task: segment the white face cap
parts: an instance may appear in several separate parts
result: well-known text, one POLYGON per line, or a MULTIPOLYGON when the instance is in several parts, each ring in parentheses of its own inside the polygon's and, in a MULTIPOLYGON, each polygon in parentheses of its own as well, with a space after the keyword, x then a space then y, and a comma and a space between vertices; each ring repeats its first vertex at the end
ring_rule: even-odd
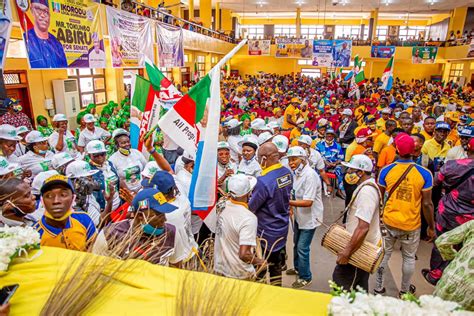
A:
POLYGON ((35 130, 32 131, 26 135, 25 140, 28 144, 31 144, 45 141, 49 138, 44 137, 39 131, 35 130))
POLYGON ((84 115, 83 119, 85 123, 95 123, 96 121, 95 117, 93 117, 95 116, 91 114, 88 114, 84 115))
POLYGON ((371 159, 368 156, 360 154, 358 155, 354 155, 349 162, 342 162, 342 165, 346 166, 346 167, 358 170, 366 171, 367 172, 371 172, 373 168, 373 164, 371 159))
POLYGON ((61 152, 54 155, 51 161, 51 163, 52 167, 56 169, 61 167, 62 166, 63 166, 71 161, 75 160, 74 159, 69 153, 65 152, 61 152))
POLYGON ((14 126, 7 124, 3 124, 1 125, 0 126, 0 139, 10 140, 17 141, 21 140, 21 137, 17 135, 17 130, 14 126))
POLYGON ((119 136, 123 135, 130 136, 129 132, 124 129, 120 128, 116 129, 115 129, 112 134, 112 138, 114 139, 119 136))
POLYGON ((244 175, 245 174, 238 174, 231 176, 227 181, 227 189, 231 196, 236 197, 241 197, 251 192, 255 186, 257 182, 257 179, 253 177, 244 175))
POLYGON ((229 149, 230 151, 230 147, 228 143, 224 141, 220 141, 222 142, 218 142, 217 146, 217 150, 222 149, 229 149))
POLYGON ((195 153, 190 153, 186 151, 184 151, 182 157, 189 160, 195 161, 195 153))
POLYGON ((349 109, 347 108, 343 110, 342 113, 344 115, 352 116, 350 115, 352 115, 352 111, 349 109))
POLYGON ((258 137, 258 145, 261 145, 270 140, 273 136, 270 132, 262 132, 258 137))
POLYGON ((32 194, 37 195, 41 194, 40 193, 41 188, 43 185, 45 180, 55 175, 56 175, 60 174, 55 170, 50 170, 42 172, 41 172, 36 175, 33 180, 31 186, 32 190, 32 194))
POLYGON ((257 136, 253 135, 245 135, 241 141, 239 141, 238 145, 241 147, 245 144, 247 143, 252 144, 258 148, 258 144, 259 145, 257 136))
POLYGON ((141 174, 144 177, 148 178, 152 178, 156 172, 161 170, 158 165, 156 161, 151 161, 147 163, 141 174))
POLYGON ((25 126, 21 126, 17 128, 17 135, 22 134, 26 132, 29 132, 29 129, 25 126))
POLYGON ((267 128, 267 127, 264 120, 260 118, 255 118, 251 123, 251 128, 254 130, 266 130, 267 128))
POLYGON ((107 150, 104 143, 102 141, 98 140, 93 140, 88 143, 86 147, 86 152, 89 154, 94 154, 107 152, 107 150))
POLYGON ((243 123, 241 122, 240 122, 236 119, 232 119, 226 123, 225 122, 225 126, 226 126, 230 129, 241 125, 243 123))
POLYGON ((308 135, 302 135, 298 138, 298 142, 300 142, 309 146, 311 146, 312 142, 312 138, 308 135))
POLYGON ((9 163, 4 157, 0 157, 0 176, 3 176, 8 174, 19 168, 19 165, 15 163, 9 163))
POLYGON ((272 141, 276 146, 278 148, 278 152, 281 153, 286 153, 287 150, 289 145, 289 139, 282 135, 275 135, 277 136, 273 137, 272 141))
POLYGON ((302 147, 298 146, 294 146, 289 148, 287 153, 287 157, 300 157, 304 158, 307 157, 307 153, 306 152, 302 147))
POLYGON ((59 114, 54 115, 53 120, 53 122, 68 121, 68 120, 65 114, 63 114, 59 113, 59 114))
POLYGON ((100 170, 92 170, 90 165, 87 162, 80 160, 71 163, 67 166, 66 171, 66 176, 69 178, 78 178, 91 176, 98 172, 100 170))

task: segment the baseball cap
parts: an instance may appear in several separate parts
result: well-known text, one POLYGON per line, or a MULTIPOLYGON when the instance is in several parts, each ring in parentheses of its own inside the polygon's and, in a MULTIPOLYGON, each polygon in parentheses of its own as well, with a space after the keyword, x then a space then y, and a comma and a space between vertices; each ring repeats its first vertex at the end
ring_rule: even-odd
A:
POLYGON ((279 123, 276 121, 272 121, 268 123, 267 126, 269 128, 272 130, 276 128, 280 128, 281 127, 279 123))
POLYGON ((155 188, 145 188, 137 193, 132 202, 132 206, 134 211, 139 211, 149 209, 159 213, 168 213, 172 212, 177 209, 177 207, 167 202, 166 198, 163 193, 155 188))
POLYGON ((1 125, 0 126, 0 139, 10 140, 17 141, 21 140, 21 137, 17 135, 17 130, 14 126, 7 124, 3 124, 1 125))
POLYGON ((156 171, 149 181, 149 186, 153 187, 157 189, 161 192, 166 193, 170 192, 176 185, 175 181, 173 177, 169 172, 163 171, 159 170, 161 171, 156 171))
POLYGON ((9 163, 8 160, 3 157, 0 156, 0 176, 3 176, 8 174, 19 168, 19 164, 13 163, 9 163))
POLYGON ((391 114, 392 111, 391 108, 387 107, 385 109, 384 107, 381 111, 382 114, 391 114))
POLYGON ((96 121, 96 117, 95 119, 94 115, 90 114, 85 114, 87 115, 84 115, 83 119, 85 123, 95 123, 96 121))
POLYGON ((39 131, 35 130, 32 131, 26 135, 25 139, 26 143, 31 144, 41 142, 48 140, 48 138, 43 136, 39 131))
POLYGON ((351 116, 352 114, 352 110, 347 108, 342 111, 342 115, 347 115, 351 116))
POLYGON ((270 132, 267 131, 262 133, 258 136, 258 144, 261 145, 270 140, 273 136, 270 132))
POLYGON ((296 122, 296 125, 301 125, 305 123, 305 119, 303 118, 298 118, 296 122))
POLYGON ((438 121, 440 122, 437 122, 435 126, 435 130, 442 129, 450 131, 451 129, 450 125, 447 123, 442 121, 438 121))
POLYGON ((269 128, 266 125, 264 120, 260 118, 255 118, 251 123, 251 128, 254 130, 266 130, 269 128))
POLYGON ((296 97, 294 97, 291 99, 291 103, 300 103, 300 99, 296 97))
POLYGON ((312 138, 308 135, 302 135, 298 138, 298 142, 303 143, 310 146, 312 143, 312 138))
POLYGON ((258 143, 258 138, 254 135, 245 135, 241 141, 240 140, 238 144, 241 148, 242 147, 245 145, 247 145, 251 147, 255 150, 257 150, 259 144, 258 143))
POLYGON ((51 166, 55 169, 59 168, 72 161, 75 160, 68 152, 61 152, 54 155, 51 161, 51 166))
POLYGON ((145 166, 142 172, 141 173, 142 176, 148 178, 143 181, 149 181, 147 180, 153 177, 153 176, 156 172, 161 170, 158 165, 156 161, 149 161, 145 166))
POLYGON ((3 101, 3 106, 4 108, 8 108, 10 106, 14 104, 17 104, 21 101, 13 98, 5 98, 3 101))
POLYGON ((236 197, 240 197, 245 195, 252 191, 255 186, 257 182, 256 178, 251 176, 247 176, 244 174, 236 174, 228 178, 226 185, 227 190, 232 196, 236 197))
POLYGON ((349 162, 342 162, 342 165, 346 167, 358 170, 366 171, 367 172, 371 172, 373 168, 373 164, 371 159, 368 156, 361 154, 357 155, 354 155, 349 162))
POLYGON ((474 137, 474 127, 470 126, 466 126, 468 127, 465 127, 459 132, 459 136, 470 137, 474 137))
POLYGON ((44 171, 37 174, 34 178, 31 184, 32 194, 37 195, 41 194, 41 189, 46 179, 50 177, 55 175, 59 175, 59 173, 55 170, 47 170, 49 171, 44 171))
POLYGON ((302 147, 298 146, 294 146, 289 148, 287 153, 287 157, 307 157, 307 153, 306 152, 302 147))
POLYGON ((336 135, 336 133, 334 129, 330 128, 326 130, 326 134, 331 134, 336 135))
POLYGON ((368 128, 362 128, 358 130, 356 134, 356 141, 357 143, 361 143, 368 139, 368 138, 373 136, 372 131, 368 128))
POLYGON ((98 172, 100 170, 92 170, 90 164, 84 161, 80 160, 71 163, 67 166, 66 171, 66 176, 69 178, 78 178, 91 176, 98 172))
POLYGON ((375 122, 376 120, 376 118, 372 115, 367 115, 365 118, 365 122, 368 123, 375 122))
POLYGON ((276 146, 278 150, 279 153, 285 153, 287 150, 289 145, 289 141, 288 138, 282 135, 275 135, 277 136, 273 137, 272 141, 276 146))
POLYGON ((236 119, 232 119, 227 122, 226 122, 224 126, 228 127, 229 128, 234 128, 241 125, 244 122, 241 122, 236 119))
POLYGON ((400 156, 405 156, 411 154, 413 154, 415 147, 415 143, 413 138, 407 134, 405 133, 399 133, 395 138, 394 140, 395 146, 400 156))
POLYGON ((102 141, 98 140, 91 140, 86 146, 86 151, 88 154, 92 154, 103 153, 107 152, 107 150, 104 143, 102 141))
MULTIPOLYGON (((195 153, 191 153, 187 151, 184 151, 182 157, 182 159, 190 161, 195 161, 195 153)), ((184 162, 186 163, 185 160, 184 162)))
POLYGON ((119 129, 115 129, 112 134, 112 138, 114 139, 119 136, 123 135, 130 136, 129 132, 122 128, 117 128, 119 129))
POLYGON ((227 149, 230 150, 230 148, 229 144, 225 141, 220 141, 222 142, 218 142, 217 146, 217 150, 223 149, 227 149))
POLYGON ((68 120, 65 114, 59 113, 57 114, 55 114, 52 121, 55 122, 66 121, 68 120))
POLYGON ((459 112, 453 111, 449 111, 445 113, 444 116, 445 119, 451 119, 452 121, 459 122, 460 120, 460 116, 459 112))
POLYGON ((21 126, 16 129, 17 133, 17 135, 23 134, 24 133, 29 132, 29 131, 28 127, 24 126, 21 126))
POLYGON ((43 195, 50 190, 53 186, 58 185, 64 186, 71 190, 74 194, 74 189, 73 185, 68 177, 64 176, 64 175, 57 174, 49 177, 45 179, 42 186, 41 187, 40 191, 41 195, 43 195))

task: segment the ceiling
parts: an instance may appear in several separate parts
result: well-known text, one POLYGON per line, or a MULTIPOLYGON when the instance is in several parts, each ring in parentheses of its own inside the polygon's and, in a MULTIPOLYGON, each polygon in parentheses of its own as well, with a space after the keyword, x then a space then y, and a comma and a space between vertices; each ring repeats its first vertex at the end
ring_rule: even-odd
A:
POLYGON ((447 13, 454 8, 467 5, 473 5, 473 0, 213 0, 213 3, 220 2, 222 8, 229 9, 238 14, 246 16, 246 13, 260 14, 273 13, 294 13, 298 7, 304 12, 312 13, 312 17, 319 15, 332 12, 341 13, 351 13, 355 14, 363 12, 369 12, 379 7, 380 15, 387 13, 401 13, 405 12, 430 14, 447 13))

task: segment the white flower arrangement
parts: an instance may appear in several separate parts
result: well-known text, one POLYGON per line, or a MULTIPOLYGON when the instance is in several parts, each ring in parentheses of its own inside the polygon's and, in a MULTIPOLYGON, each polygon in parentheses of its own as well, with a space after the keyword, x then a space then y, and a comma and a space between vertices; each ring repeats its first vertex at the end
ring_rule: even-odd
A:
POLYGON ((29 250, 35 249, 39 249, 40 241, 40 236, 37 231, 30 227, 22 227, 18 226, 14 227, 4 226, 6 227, 0 227, 0 271, 7 271, 11 262, 14 258, 26 255, 29 250))
POLYGON ((383 315, 388 316, 397 316, 401 315, 408 316, 414 315, 419 316, 434 316, 454 315, 458 316, 465 315, 474 315, 474 313, 463 311, 460 305, 454 302, 441 300, 441 298, 429 295, 423 295, 418 298, 412 295, 406 295, 401 299, 385 296, 368 294, 363 291, 354 291, 348 292, 343 290, 333 282, 329 282, 333 297, 328 307, 328 315, 335 316, 372 315, 371 316, 383 315))

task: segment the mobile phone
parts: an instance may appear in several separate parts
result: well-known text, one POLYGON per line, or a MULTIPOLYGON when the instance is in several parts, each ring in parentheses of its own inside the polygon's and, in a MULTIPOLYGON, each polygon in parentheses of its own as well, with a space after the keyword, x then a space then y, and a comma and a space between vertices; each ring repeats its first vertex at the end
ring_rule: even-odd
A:
POLYGON ((14 284, 12 285, 4 286, 0 291, 0 305, 4 305, 8 303, 11 298, 16 291, 19 286, 18 284, 14 284))

